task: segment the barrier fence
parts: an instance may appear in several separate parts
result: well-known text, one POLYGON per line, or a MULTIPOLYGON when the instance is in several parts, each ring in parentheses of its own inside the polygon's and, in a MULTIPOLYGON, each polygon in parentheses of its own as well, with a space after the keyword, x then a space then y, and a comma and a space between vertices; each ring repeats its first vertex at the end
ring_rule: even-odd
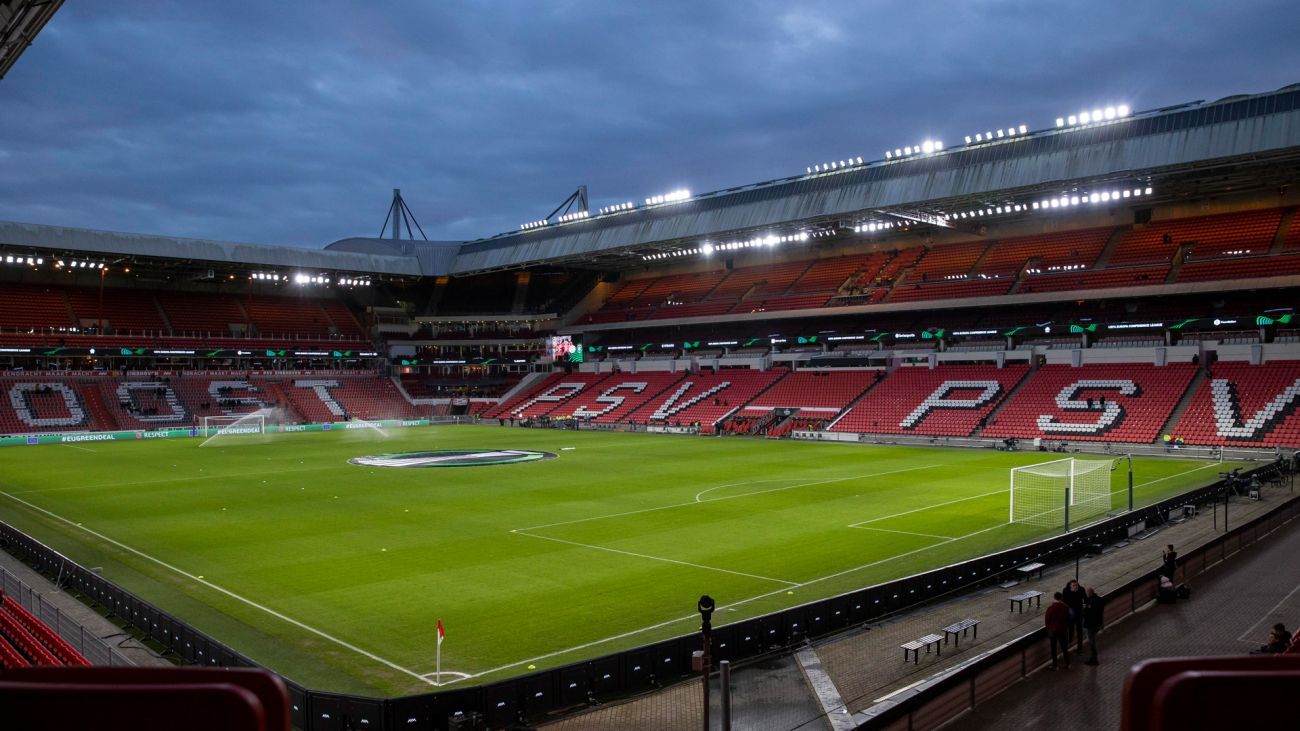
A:
MULTIPOLYGON (((691 655, 701 642, 695 633, 490 684, 389 699, 379 699, 309 690, 288 679, 293 725, 305 731, 343 731, 347 729, 445 731, 456 719, 478 714, 492 728, 542 720, 560 711, 612 700, 692 677, 691 655)), ((1217 499, 1223 491, 1222 481, 1058 536, 774 613, 713 629, 713 660, 736 662, 789 647, 998 580, 1014 568, 1030 562, 1050 563, 1073 561, 1088 545, 1122 540, 1134 530, 1165 521, 1172 510, 1217 499)), ((103 608, 188 663, 213 667, 257 667, 250 659, 1 521, 0 547, 23 558, 45 575, 62 577, 62 585, 103 608)), ((1021 675, 1035 658, 1032 638, 1008 644, 1006 653, 1022 652, 1021 675)), ((1261 474, 1280 468, 1271 464, 1251 472, 1261 474)), ((961 679, 944 682, 960 685, 961 679)))

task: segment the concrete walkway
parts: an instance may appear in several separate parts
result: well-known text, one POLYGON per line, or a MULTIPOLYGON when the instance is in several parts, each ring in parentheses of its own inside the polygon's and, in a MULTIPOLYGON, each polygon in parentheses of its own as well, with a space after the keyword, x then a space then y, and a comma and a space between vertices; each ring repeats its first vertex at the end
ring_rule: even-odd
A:
POLYGON ((1074 661, 1068 670, 1036 673, 945 728, 963 730, 988 729, 1113 729, 1119 726, 1123 683, 1131 665, 1151 657, 1230 655, 1244 655, 1263 644, 1272 625, 1280 621, 1293 630, 1300 622, 1300 523, 1295 521, 1198 576, 1191 599, 1174 605, 1154 605, 1099 635, 1101 664, 1093 668, 1074 661))

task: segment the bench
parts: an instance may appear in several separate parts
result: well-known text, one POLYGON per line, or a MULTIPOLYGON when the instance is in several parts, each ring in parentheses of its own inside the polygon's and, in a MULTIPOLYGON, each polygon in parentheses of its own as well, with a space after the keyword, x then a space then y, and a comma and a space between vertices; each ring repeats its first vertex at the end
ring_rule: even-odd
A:
POLYGON ((1036 572, 1040 581, 1043 577, 1043 570, 1045 567, 1045 563, 1035 562, 1018 567, 1017 570, 1027 579, 1032 574, 1036 572))
POLYGON ((968 630, 972 632, 972 639, 977 639, 978 633, 978 625, 980 620, 972 618, 967 618, 943 628, 945 644, 951 635, 955 645, 959 645, 960 639, 968 630))
POLYGON ((1041 608, 1041 599, 1043 592, 1031 590, 1023 593, 1009 597, 1011 609, 1018 609, 1022 614, 1024 605, 1027 601, 1041 608))
POLYGON ((930 634, 900 646, 904 651, 904 657, 905 663, 908 658, 910 653, 914 653, 914 664, 919 664, 919 656, 921 648, 925 648, 928 655, 932 646, 935 650, 937 654, 941 654, 941 644, 946 640, 944 636, 936 634, 930 634))

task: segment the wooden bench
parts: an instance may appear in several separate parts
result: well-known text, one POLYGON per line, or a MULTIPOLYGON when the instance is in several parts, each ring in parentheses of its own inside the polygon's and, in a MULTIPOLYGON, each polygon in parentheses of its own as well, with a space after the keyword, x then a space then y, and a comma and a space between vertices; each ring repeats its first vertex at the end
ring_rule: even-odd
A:
POLYGON ((932 646, 935 650, 937 654, 941 654, 941 646, 945 639, 944 635, 930 634, 900 646, 904 651, 904 657, 905 663, 908 658, 910 652, 914 654, 914 664, 919 664, 919 656, 921 648, 925 648, 928 655, 932 646))
POLYGON ((972 618, 967 618, 943 628, 945 644, 951 635, 955 645, 959 645, 960 639, 968 630, 972 632, 972 639, 977 639, 978 633, 978 625, 980 620, 972 618))
POLYGON ((1011 609, 1018 609, 1022 614, 1024 605, 1027 601, 1041 608, 1041 599, 1043 592, 1031 590, 1023 593, 1009 597, 1011 609))
POLYGON ((1043 570, 1045 567, 1045 563, 1035 562, 1018 567, 1017 569, 1027 580, 1030 575, 1036 572, 1040 581, 1043 577, 1043 570))

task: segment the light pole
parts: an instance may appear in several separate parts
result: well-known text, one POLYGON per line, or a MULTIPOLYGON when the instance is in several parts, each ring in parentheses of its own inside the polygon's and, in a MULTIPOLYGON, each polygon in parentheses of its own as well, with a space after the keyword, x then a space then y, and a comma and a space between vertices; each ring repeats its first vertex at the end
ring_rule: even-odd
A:
POLYGON ((711 650, 711 615, 715 609, 715 603, 712 597, 706 594, 700 597, 697 603, 697 609, 701 617, 701 627, 702 651, 701 664, 703 683, 703 725, 704 731, 710 731, 710 698, 711 650))

